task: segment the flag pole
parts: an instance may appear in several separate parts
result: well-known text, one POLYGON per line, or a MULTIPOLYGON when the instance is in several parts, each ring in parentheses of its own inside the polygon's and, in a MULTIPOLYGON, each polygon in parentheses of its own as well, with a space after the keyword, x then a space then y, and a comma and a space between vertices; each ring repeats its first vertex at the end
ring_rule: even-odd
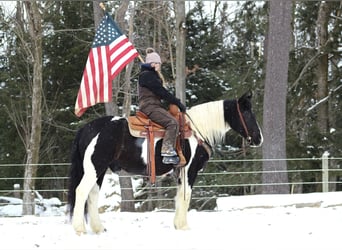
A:
MULTIPOLYGON (((107 11, 106 10, 105 6, 103 2, 100 2, 99 5, 103 10, 103 11, 107 11)), ((144 61, 140 54, 138 52, 138 57, 141 63, 144 63, 144 61)))

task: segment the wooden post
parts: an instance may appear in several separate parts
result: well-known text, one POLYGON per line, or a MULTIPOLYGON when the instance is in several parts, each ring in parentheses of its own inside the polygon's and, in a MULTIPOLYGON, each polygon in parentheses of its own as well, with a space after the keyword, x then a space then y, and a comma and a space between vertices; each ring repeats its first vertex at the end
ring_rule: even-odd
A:
POLYGON ((326 151, 325 151, 322 156, 322 192, 329 192, 329 165, 328 161, 329 153, 326 151))

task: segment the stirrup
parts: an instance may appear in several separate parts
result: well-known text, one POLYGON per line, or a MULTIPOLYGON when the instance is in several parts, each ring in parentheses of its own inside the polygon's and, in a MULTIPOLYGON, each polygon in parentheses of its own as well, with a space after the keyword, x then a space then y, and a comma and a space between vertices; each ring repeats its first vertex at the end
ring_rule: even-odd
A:
POLYGON ((163 151, 161 152, 161 156, 166 157, 172 157, 177 156, 177 152, 173 149, 169 149, 171 150, 163 151))
POLYGON ((175 156, 164 156, 162 160, 163 163, 166 164, 172 164, 176 165, 178 164, 180 160, 178 156, 177 155, 175 156))

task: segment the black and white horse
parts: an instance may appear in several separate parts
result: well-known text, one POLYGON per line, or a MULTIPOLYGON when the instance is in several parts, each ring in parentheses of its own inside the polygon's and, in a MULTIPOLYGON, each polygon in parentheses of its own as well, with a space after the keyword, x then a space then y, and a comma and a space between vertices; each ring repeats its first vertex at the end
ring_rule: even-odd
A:
MULTIPOLYGON (((74 141, 72 151, 72 165, 70 170, 68 199, 69 209, 73 227, 77 234, 86 233, 85 220, 85 213, 88 213, 90 226, 93 232, 98 233, 103 232, 105 229, 100 220, 98 209, 98 200, 100 188, 107 169, 109 168, 114 172, 123 169, 129 173, 140 175, 147 175, 147 150, 148 144, 146 139, 134 137, 130 134, 127 119, 118 117, 106 116, 91 121, 79 130, 74 141)), ((213 101, 192 107, 186 113, 193 132, 192 136, 184 141, 183 153, 186 160, 185 171, 179 171, 177 193, 175 199, 175 210, 174 225, 176 229, 188 229, 187 214, 191 197, 191 190, 198 173, 210 158, 210 148, 216 144, 222 142, 227 131, 232 129, 246 139, 250 146, 260 146, 263 141, 261 130, 252 111, 251 99, 253 94, 249 91, 237 99, 213 101)), ((163 165, 160 154, 162 138, 155 138, 155 155, 156 175, 161 175, 170 172, 174 169, 173 165, 163 165)))

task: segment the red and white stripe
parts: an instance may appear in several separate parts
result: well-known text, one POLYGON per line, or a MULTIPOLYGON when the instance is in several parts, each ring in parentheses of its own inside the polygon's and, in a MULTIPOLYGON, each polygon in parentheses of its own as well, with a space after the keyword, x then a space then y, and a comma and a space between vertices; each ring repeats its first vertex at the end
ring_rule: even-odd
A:
POLYGON ((89 107, 99 103, 110 102, 112 99, 112 81, 128 63, 132 61, 138 55, 137 51, 125 35, 122 35, 107 46, 101 46, 93 48, 90 51, 84 71, 75 106, 75 114, 80 117, 85 111, 89 107))

